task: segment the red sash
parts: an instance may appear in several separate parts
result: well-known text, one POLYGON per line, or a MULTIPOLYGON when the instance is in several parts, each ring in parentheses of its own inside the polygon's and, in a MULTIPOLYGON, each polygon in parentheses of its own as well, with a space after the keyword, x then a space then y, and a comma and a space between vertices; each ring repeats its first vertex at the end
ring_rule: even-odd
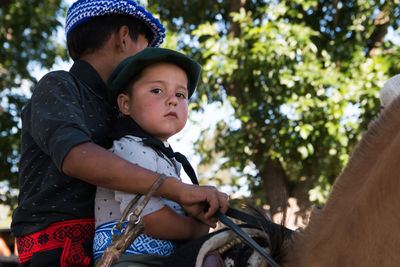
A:
POLYGON ((82 245, 83 242, 93 238, 94 234, 94 219, 84 219, 80 220, 72 220, 54 223, 42 230, 23 237, 17 237, 17 245, 20 263, 22 263, 30 259, 35 252, 42 252, 58 248, 63 248, 61 259, 61 266, 88 266, 90 263, 90 258, 86 253, 82 245))

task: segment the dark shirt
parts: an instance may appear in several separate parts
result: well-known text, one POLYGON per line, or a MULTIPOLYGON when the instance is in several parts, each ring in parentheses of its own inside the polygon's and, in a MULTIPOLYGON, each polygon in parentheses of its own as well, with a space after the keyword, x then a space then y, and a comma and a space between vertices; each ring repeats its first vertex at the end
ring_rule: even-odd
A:
POLYGON ((43 229, 55 222, 75 219, 94 218, 94 206, 95 186, 78 179, 65 175, 62 171, 63 160, 72 147, 85 142, 93 142, 102 146, 107 146, 107 136, 111 128, 113 107, 107 101, 106 85, 92 66, 83 61, 76 61, 69 72, 63 71, 51 72, 43 77, 36 86, 30 100, 24 108, 22 114, 21 158, 19 168, 19 190, 18 207, 14 210, 11 227, 14 236, 23 236, 43 229))

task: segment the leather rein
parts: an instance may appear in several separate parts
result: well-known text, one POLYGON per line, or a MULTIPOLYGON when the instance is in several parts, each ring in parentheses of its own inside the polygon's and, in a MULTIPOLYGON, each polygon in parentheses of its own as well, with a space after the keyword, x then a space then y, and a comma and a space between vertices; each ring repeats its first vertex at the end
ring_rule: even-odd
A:
POLYGON ((275 261, 265 250, 230 219, 228 217, 234 218, 242 221, 254 226, 259 227, 262 223, 267 229, 271 230, 275 229, 280 226, 274 224, 267 221, 261 223, 261 221, 254 216, 232 208, 229 208, 225 215, 219 211, 215 212, 215 217, 222 223, 239 236, 240 239, 256 251, 263 257, 264 257, 271 266, 276 267, 280 267, 275 261))
MULTIPOLYGON (((113 266, 124 251, 144 229, 144 224, 141 219, 140 215, 147 203, 154 193, 163 182, 167 176, 161 174, 152 186, 149 192, 133 212, 129 212, 135 203, 137 203, 141 195, 137 195, 129 204, 126 208, 115 228, 121 232, 121 235, 115 235, 113 230, 113 239, 111 243, 105 251, 97 266, 104 267, 108 267, 113 266), (128 219, 127 229, 123 230, 123 224, 126 219, 128 219), (132 216, 136 218, 136 220, 129 220, 132 216)), ((230 219, 228 217, 237 219, 256 227, 262 227, 272 233, 277 230, 278 227, 283 227, 266 220, 261 220, 250 214, 231 208, 229 208, 225 215, 219 211, 215 212, 215 217, 235 233, 247 244, 265 258, 270 265, 274 267, 279 267, 279 266, 270 255, 238 226, 230 219)))

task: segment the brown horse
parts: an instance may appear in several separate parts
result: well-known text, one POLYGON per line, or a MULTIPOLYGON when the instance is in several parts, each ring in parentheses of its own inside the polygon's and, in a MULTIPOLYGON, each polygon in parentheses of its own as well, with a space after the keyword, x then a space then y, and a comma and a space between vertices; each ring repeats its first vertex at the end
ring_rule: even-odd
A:
MULTIPOLYGON (((353 152, 351 159, 336 181, 326 204, 322 210, 314 209, 311 214, 307 228, 288 234, 276 234, 285 228, 279 228, 259 230, 249 229, 249 234, 256 239, 275 260, 283 267, 300 267, 361 266, 365 267, 374 266, 400 266, 400 254, 398 250, 400 245, 400 98, 399 96, 371 123, 353 152), (271 238, 271 236, 280 236, 284 238, 271 238)), ((180 259, 186 256, 191 261, 184 265, 201 267, 206 254, 210 252, 218 252, 222 257, 226 266, 267 266, 267 262, 251 249, 245 246, 236 235, 228 231, 204 239, 200 243, 186 249, 175 257, 180 259)), ((170 266, 178 266, 174 263, 170 266)))
POLYGON ((288 267, 293 266, 393 266, 400 266, 400 254, 398 250, 400 245, 400 98, 397 98, 371 123, 353 152, 351 159, 335 183, 325 206, 322 210, 313 210, 308 226, 302 230, 292 234, 282 266, 288 267))
MULTIPOLYGON (((325 207, 321 210, 317 209, 313 210, 307 227, 291 234, 289 238, 278 245, 281 249, 279 255, 284 259, 274 259, 285 267, 298 267, 361 266, 365 267, 374 266, 400 266, 400 254, 398 250, 400 245, 400 98, 398 97, 371 123, 353 152, 351 159, 334 184, 325 207)), ((263 264, 243 266, 266 266, 265 260, 260 259, 263 264)), ((235 251, 242 257, 244 251, 235 251)), ((277 245, 269 243, 273 248, 277 245)), ((268 231, 268 235, 274 234, 268 231)))

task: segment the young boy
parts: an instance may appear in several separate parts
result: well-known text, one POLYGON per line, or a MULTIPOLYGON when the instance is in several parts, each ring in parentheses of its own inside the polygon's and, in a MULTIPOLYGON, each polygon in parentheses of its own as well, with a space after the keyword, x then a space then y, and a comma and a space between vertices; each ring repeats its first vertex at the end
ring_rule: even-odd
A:
MULTIPOLYGON (((147 48, 137 54, 124 60, 111 74, 108 83, 110 92, 109 96, 111 101, 117 105, 122 115, 116 119, 116 123, 111 135, 114 142, 111 151, 121 157, 133 163, 152 171, 174 177, 179 180, 181 164, 179 160, 186 164, 187 160, 181 160, 182 155, 173 153, 167 141, 172 136, 182 130, 186 123, 188 110, 188 100, 194 91, 198 80, 201 68, 199 64, 186 56, 173 50, 158 48, 147 48)), ((175 241, 186 241, 208 234, 209 227, 196 219, 186 215, 179 204, 161 197, 152 197, 143 212, 142 217, 145 224, 144 234, 140 235, 127 250, 120 261, 153 266, 162 264, 163 256, 170 255, 176 247, 175 241)), ((94 253, 95 259, 100 258, 106 248, 110 244, 112 237, 112 230, 129 203, 136 195, 98 187, 95 202, 96 231, 94 245, 94 253)), ((188 171, 192 180, 197 181, 193 171, 188 171)))
MULTIPOLYGON (((49 73, 40 80, 33 92, 31 99, 23 109, 22 116, 21 158, 19 168, 19 195, 18 206, 14 211, 11 225, 13 234, 16 238, 21 265, 32 266, 89 265, 92 252, 92 239, 94 232, 94 201, 96 185, 133 193, 146 193, 159 175, 130 163, 101 147, 107 145, 106 138, 111 129, 113 108, 107 100, 107 91, 105 83, 113 69, 124 59, 139 52, 148 46, 157 46, 162 43, 165 31, 159 21, 132 0, 78 0, 69 8, 66 20, 66 29, 68 49, 74 64, 69 72, 61 71, 49 73)), ((196 187, 184 184, 170 176, 157 191, 158 195, 170 198, 182 204, 186 211, 209 224, 214 224, 211 215, 220 207, 225 212, 228 206, 226 195, 211 187, 196 187), (208 213, 201 212, 206 202, 211 206, 208 213)))

